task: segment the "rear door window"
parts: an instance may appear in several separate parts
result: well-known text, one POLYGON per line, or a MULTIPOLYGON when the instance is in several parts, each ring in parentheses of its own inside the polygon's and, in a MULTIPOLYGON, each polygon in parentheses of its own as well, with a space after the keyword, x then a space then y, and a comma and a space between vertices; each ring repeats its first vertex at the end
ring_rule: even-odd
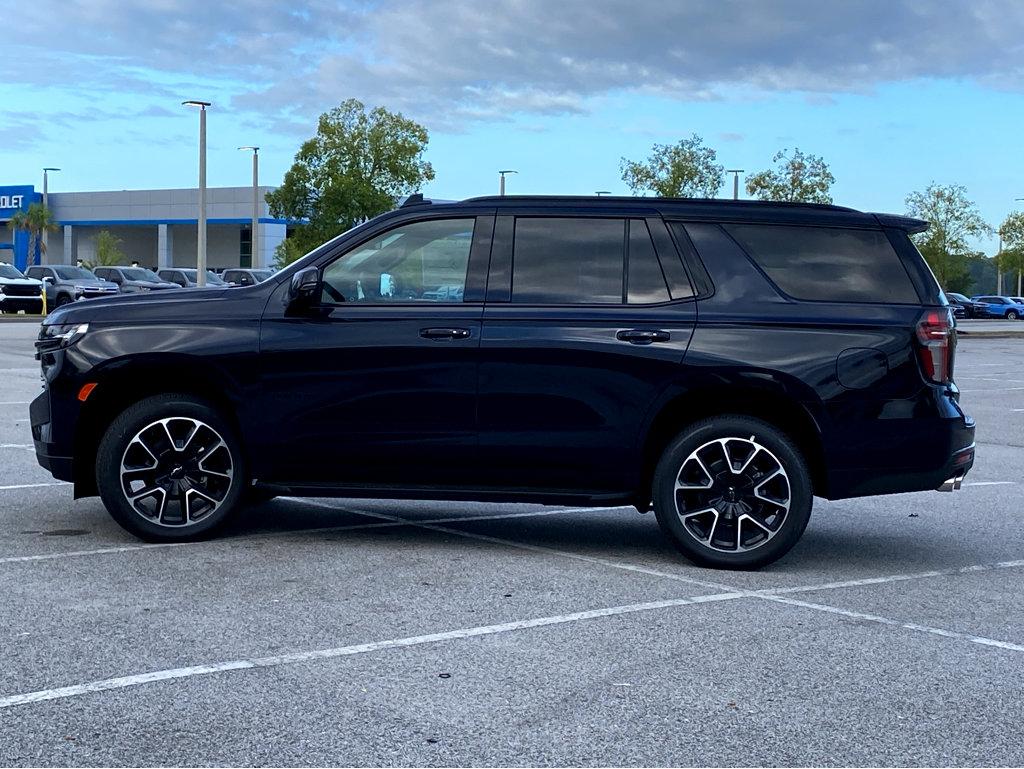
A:
POLYGON ((644 220, 629 220, 629 236, 627 282, 627 303, 638 304, 666 302, 671 299, 647 224, 644 220))
POLYGON ((747 224, 728 224, 723 226, 783 292, 796 299, 816 301, 917 304, 920 299, 898 255, 882 231, 827 227, 747 224))
POLYGON ((516 219, 513 252, 511 301, 518 303, 545 304, 620 304, 623 300, 623 287, 626 219, 521 217, 516 219))

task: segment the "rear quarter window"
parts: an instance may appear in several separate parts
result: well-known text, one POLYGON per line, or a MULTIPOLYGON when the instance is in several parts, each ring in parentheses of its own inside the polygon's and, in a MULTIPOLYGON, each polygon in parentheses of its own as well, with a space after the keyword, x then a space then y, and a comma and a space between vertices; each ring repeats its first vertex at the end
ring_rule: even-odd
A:
POLYGON ((776 225, 735 224, 724 226, 726 230, 782 291, 795 299, 817 301, 875 303, 918 304, 920 299, 898 255, 882 231, 840 228, 776 225))

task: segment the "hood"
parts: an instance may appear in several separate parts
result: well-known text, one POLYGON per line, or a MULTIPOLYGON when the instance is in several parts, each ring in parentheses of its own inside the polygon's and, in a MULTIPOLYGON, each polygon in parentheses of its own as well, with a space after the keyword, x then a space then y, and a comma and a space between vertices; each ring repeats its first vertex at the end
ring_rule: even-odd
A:
MULTIPOLYGON (((198 291, 157 291, 120 294, 67 304, 51 312, 44 321, 44 325, 89 322, 123 322, 129 319, 177 320, 194 318, 207 312, 213 302, 228 298, 229 289, 223 288, 218 290, 198 291)), ((219 315, 223 315, 223 310, 214 310, 219 315)))
POLYGON ((161 281, 126 280, 124 284, 148 288, 154 290, 158 290, 172 288, 179 288, 181 287, 171 282, 161 281))
POLYGON ((117 288, 117 284, 107 280, 98 278, 80 278, 76 279, 62 279, 61 283, 81 286, 111 288, 109 287, 117 288))
POLYGON ((42 285, 42 281, 25 277, 27 278, 0 278, 0 291, 2 291, 3 286, 7 285, 22 286, 38 286, 42 285))

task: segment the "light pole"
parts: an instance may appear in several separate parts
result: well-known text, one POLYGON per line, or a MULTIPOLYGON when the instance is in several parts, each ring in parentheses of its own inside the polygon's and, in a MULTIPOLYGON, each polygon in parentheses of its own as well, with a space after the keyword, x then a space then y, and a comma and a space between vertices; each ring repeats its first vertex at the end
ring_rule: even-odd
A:
POLYGON ((595 191, 595 195, 599 197, 602 196, 606 195, 610 195, 611 193, 610 191, 606 191, 603 190, 599 191, 595 191))
MULTIPOLYGON (((997 281, 997 289, 996 293, 1001 296, 1003 292, 1002 289, 1003 280, 1001 258, 1003 247, 1003 239, 1001 230, 997 230, 999 238, 999 244, 996 259, 997 281)), ((1021 282, 1021 272, 1018 270, 1018 284, 1017 293, 1020 294, 1022 289, 1021 282)), ((1024 201, 1024 198, 1014 198, 1015 202, 1024 201)))
POLYGON ((244 146, 237 149, 242 150, 252 150, 253 198, 253 205, 251 231, 251 267, 256 268, 260 268, 265 267, 259 254, 258 245, 259 240, 258 235, 259 213, 258 162, 259 146, 244 146))
MULTIPOLYGON (((1018 297, 1022 295, 1022 273, 1021 269, 1018 269, 1017 294, 1018 297)), ((1015 198, 1015 202, 1024 201, 1024 198, 1015 198)))
POLYGON ((500 196, 505 196, 505 178, 506 174, 516 174, 519 172, 515 170, 499 170, 500 178, 499 192, 500 196))
POLYGON ((734 174, 733 193, 733 200, 738 200, 739 190, 739 174, 744 173, 744 169, 727 169, 725 173, 730 173, 734 174))
POLYGON ((207 255, 206 188, 206 109, 212 103, 195 100, 189 100, 181 103, 186 106, 198 107, 200 116, 199 127, 199 164, 198 217, 197 248, 197 270, 196 281, 198 287, 206 286, 207 255))
MULTIPOLYGON (((48 210, 48 172, 58 172, 62 169, 54 167, 43 167, 43 207, 48 210)), ((46 254, 48 243, 48 229, 44 226, 42 233, 42 253, 46 254)), ((30 255, 30 264, 33 255, 30 255)))

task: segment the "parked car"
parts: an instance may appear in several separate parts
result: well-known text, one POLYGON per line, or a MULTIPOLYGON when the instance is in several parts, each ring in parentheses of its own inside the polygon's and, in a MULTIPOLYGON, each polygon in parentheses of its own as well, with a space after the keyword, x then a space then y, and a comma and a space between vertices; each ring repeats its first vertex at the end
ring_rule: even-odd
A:
POLYGON ((981 311, 977 303, 968 298, 963 294, 952 292, 944 292, 953 309, 956 317, 973 318, 980 317, 981 311))
POLYGON ((1002 318, 1009 320, 1016 320, 1024 317, 1024 303, 1019 303, 1008 297, 1000 296, 977 296, 972 298, 979 309, 979 317, 1002 318))
POLYGON ((1014 296, 1008 297, 1010 299, 1014 302, 1020 304, 1024 305, 1024 297, 1014 296))
POLYGON ((22 311, 33 314, 41 314, 43 307, 43 283, 39 280, 26 277, 23 273, 10 264, 0 262, 0 313, 15 313, 22 311))
POLYGON ((78 300, 106 297, 118 294, 118 285, 99 278, 90 271, 82 267, 63 265, 37 265, 28 267, 26 273, 28 277, 42 281, 45 285, 48 308, 56 308, 78 300))
MULTIPOLYGON (((197 269, 179 268, 158 270, 157 274, 161 280, 175 284, 181 287, 193 287, 197 286, 197 269)), ((207 286, 212 287, 225 287, 227 284, 219 275, 207 269, 207 286)))
POLYGON ((136 293, 181 288, 177 285, 161 279, 155 272, 146 268, 139 267, 97 266, 93 271, 96 276, 110 281, 117 285, 121 293, 136 293))
POLYGON ((264 282, 270 278, 275 272, 270 269, 254 269, 233 268, 224 270, 221 277, 228 284, 234 286, 249 286, 264 282))
POLYGON ((29 408, 38 461, 57 478, 73 482, 76 497, 99 494, 115 520, 142 539, 171 541, 209 535, 255 497, 281 494, 379 498, 456 499, 652 509, 666 535, 690 560, 714 567, 749 568, 770 563, 790 550, 805 531, 814 495, 832 499, 957 487, 974 462, 974 421, 961 410, 953 374, 956 335, 947 299, 907 235, 927 229, 924 221, 827 205, 644 198, 490 197, 432 206, 418 199, 342 234, 258 285, 243 290, 168 291, 72 306, 51 315, 36 344, 46 388, 29 408))

